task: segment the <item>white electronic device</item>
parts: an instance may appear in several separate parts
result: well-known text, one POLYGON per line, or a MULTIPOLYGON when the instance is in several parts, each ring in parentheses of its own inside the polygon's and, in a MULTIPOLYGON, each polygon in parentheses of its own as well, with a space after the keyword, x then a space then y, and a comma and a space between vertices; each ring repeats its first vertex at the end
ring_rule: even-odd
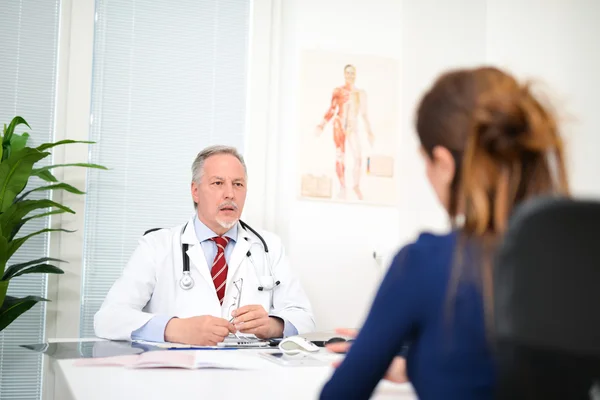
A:
POLYGON ((243 335, 245 334, 238 335, 234 335, 230 334, 229 336, 225 338, 223 342, 217 343, 217 347, 225 347, 248 348, 265 348, 270 346, 270 342, 259 339, 254 335, 243 335))
POLYGON ((218 348, 219 347, 223 347, 228 348, 226 347, 245 348, 266 348, 270 346, 268 342, 251 342, 240 340, 241 341, 224 343, 223 342, 217 343, 218 348))
POLYGON ((297 366, 301 367, 312 366, 325 366, 329 364, 329 363, 323 360, 318 359, 312 356, 307 353, 303 353, 294 355, 287 354, 282 352, 260 352, 259 355, 264 358, 270 361, 278 364, 282 366, 297 366))
POLYGON ((283 352, 289 355, 293 355, 302 352, 311 352, 311 353, 319 351, 319 347, 313 343, 302 337, 298 336, 292 336, 286 338, 281 341, 279 345, 279 349, 283 352))

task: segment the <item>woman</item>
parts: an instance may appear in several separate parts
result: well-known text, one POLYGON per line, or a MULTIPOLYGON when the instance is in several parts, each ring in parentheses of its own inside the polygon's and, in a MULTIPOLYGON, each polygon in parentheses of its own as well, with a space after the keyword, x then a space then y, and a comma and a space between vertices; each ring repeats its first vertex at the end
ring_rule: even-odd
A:
POLYGON ((543 194, 567 192, 562 144, 553 118, 528 89, 506 73, 493 67, 449 72, 440 77, 422 100, 418 108, 416 126, 429 180, 438 198, 455 224, 460 220, 460 226, 447 235, 422 234, 416 242, 405 247, 396 256, 380 287, 364 325, 347 355, 321 393, 321 399, 367 399, 383 376, 397 380, 399 354, 404 344, 410 342, 406 360, 407 374, 420 399, 489 399, 493 397, 494 369, 490 344, 493 332, 491 310, 492 306, 491 255, 513 209, 526 199, 543 194))

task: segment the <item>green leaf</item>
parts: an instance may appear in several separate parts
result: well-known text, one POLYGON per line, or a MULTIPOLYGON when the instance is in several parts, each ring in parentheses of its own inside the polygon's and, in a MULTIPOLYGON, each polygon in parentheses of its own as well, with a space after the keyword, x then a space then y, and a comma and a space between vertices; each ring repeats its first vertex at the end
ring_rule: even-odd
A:
POLYGON ((32 170, 31 176, 36 176, 47 182, 58 182, 57 178, 53 176, 53 174, 48 171, 40 171, 32 170))
POLYGON ((8 127, 4 126, 3 138, 2 139, 0 157, 0 161, 5 161, 11 156, 13 152, 18 150, 20 148, 22 149, 21 143, 17 143, 17 148, 13 148, 13 141, 15 136, 22 136, 20 135, 15 135, 14 131, 17 126, 23 124, 30 128, 26 121, 22 117, 18 116, 13 119, 8 127))
MULTIPOLYGON (((27 222, 32 219, 45 217, 51 215, 62 214, 66 212, 68 212, 64 210, 60 209, 59 210, 55 210, 39 214, 34 215, 30 217, 22 219, 20 223, 24 224, 27 222)), ((14 238, 14 233, 13 236, 14 238)))
POLYGON ((71 193, 78 194, 84 194, 86 193, 68 184, 64 183, 59 183, 55 184, 49 185, 35 188, 24 193, 15 200, 15 202, 22 201, 25 197, 31 193, 38 191, 53 190, 64 190, 71 193))
POLYGON ((49 261, 56 262, 68 263, 67 261, 60 259, 49 257, 45 257, 29 261, 24 263, 16 264, 12 265, 10 268, 22 268, 30 266, 35 264, 42 263, 49 261))
POLYGON ((63 140, 53 143, 46 143, 41 145, 36 148, 40 151, 41 151, 60 145, 77 143, 86 144, 93 144, 96 142, 92 141, 82 141, 70 140, 66 139, 68 140, 63 140))
MULTIPOLYGON (((3 236, 1 230, 0 233, 0 275, 1 277, 4 273, 6 266, 7 263, 9 259, 8 254, 8 240, 3 236)), ((0 298, 0 305, 2 304, 0 298)), ((0 291, 0 296, 1 294, 1 289, 0 291)))
POLYGON ((12 151, 19 151, 25 148, 28 140, 30 136, 27 132, 24 133, 20 135, 14 133, 10 141, 10 146, 12 151))
POLYGON ((108 170, 109 169, 101 165, 86 163, 73 163, 69 164, 61 164, 51 165, 39 168, 33 170, 35 174, 43 171, 47 171, 58 167, 82 167, 100 169, 104 170, 108 170))
POLYGON ((5 272, 0 281, 7 281, 14 278, 25 274, 38 273, 44 273, 63 274, 64 272, 63 270, 55 266, 48 264, 40 264, 32 266, 24 266, 20 268, 14 268, 20 265, 14 265, 8 268, 5 272))
POLYGON ((37 264, 44 263, 48 261, 68 263, 68 262, 63 260, 50 257, 45 257, 23 263, 15 264, 11 266, 1 275, 0 282, 3 281, 8 280, 7 276, 12 275, 17 272, 24 268, 30 267, 37 264), (13 271, 10 274, 9 271, 13 271))
POLYGON ((8 289, 9 283, 9 281, 0 281, 0 308, 1 308, 5 298, 8 289))
POLYGON ((8 245, 8 259, 10 259, 17 250, 30 238, 37 235, 49 232, 63 232, 72 233, 76 231, 59 228, 53 229, 55 228, 46 228, 22 237, 12 240, 8 245))
POLYGON ((62 214, 66 212, 68 212, 64 210, 60 209, 59 210, 55 210, 39 214, 34 215, 30 217, 22 219, 12 230, 9 236, 8 235, 8 240, 12 240, 18 233, 22 227, 26 223, 31 220, 33 219, 40 218, 52 215, 58 214, 62 214))
MULTIPOLYGON (((75 211, 61 204, 48 199, 41 199, 37 200, 25 200, 12 204, 4 213, 0 214, 0 228, 5 235, 12 231, 19 223, 23 223, 22 219, 26 217, 31 212, 38 209, 56 208, 70 213, 75 214, 75 211)), ((16 233, 13 233, 12 236, 13 238, 16 233)))
POLYGON ((10 296, 6 296, 2 305, 0 308, 0 332, 4 329, 17 318, 25 312, 32 308, 36 304, 41 301, 48 301, 50 300, 37 296, 29 296, 22 298, 17 298, 10 296))
POLYGON ((38 161, 51 154, 28 148, 23 149, 12 153, 10 157, 0 163, 0 212, 5 212, 7 208, 11 205, 16 197, 25 187, 31 174, 33 165, 38 161))
POLYGON ((4 133, 3 144, 9 144, 11 140, 13 134, 16 127, 22 124, 26 125, 30 130, 31 128, 28 124, 23 118, 19 116, 15 116, 4 133))

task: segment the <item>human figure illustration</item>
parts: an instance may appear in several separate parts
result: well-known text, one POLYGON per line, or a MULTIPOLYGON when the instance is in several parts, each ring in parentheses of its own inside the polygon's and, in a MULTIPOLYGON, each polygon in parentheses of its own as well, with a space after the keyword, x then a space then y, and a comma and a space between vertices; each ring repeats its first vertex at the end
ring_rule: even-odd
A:
POLYGON ((374 139, 367 113, 367 95, 366 90, 355 87, 356 71, 355 66, 349 64, 344 67, 345 85, 334 88, 331 100, 331 104, 325 115, 323 120, 317 127, 317 135, 321 134, 327 123, 333 118, 333 137, 336 149, 336 158, 335 167, 340 186, 338 197, 342 200, 346 198, 345 160, 346 144, 347 142, 354 158, 353 179, 353 190, 360 201, 364 198, 360 186, 360 178, 362 162, 362 155, 359 137, 359 118, 362 117, 370 145, 373 145, 374 139))

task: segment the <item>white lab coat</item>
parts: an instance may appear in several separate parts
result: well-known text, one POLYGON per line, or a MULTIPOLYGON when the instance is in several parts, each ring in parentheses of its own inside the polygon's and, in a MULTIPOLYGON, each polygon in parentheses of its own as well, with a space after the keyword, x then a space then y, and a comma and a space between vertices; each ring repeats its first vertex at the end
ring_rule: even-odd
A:
POLYGON ((260 240, 252 233, 245 230, 238 224, 238 237, 229 258, 225 297, 222 307, 219 303, 208 265, 196 235, 192 218, 182 234, 183 225, 169 229, 163 229, 149 233, 141 238, 139 244, 122 273, 110 290, 102 306, 95 316, 94 325, 96 336, 113 340, 130 340, 132 332, 140 328, 156 315, 163 315, 184 318, 194 316, 209 315, 229 319, 237 292, 232 282, 243 277, 243 284, 240 306, 260 303, 270 315, 282 318, 293 324, 300 334, 314 330, 315 324, 310 303, 298 280, 292 272, 280 239, 274 234, 267 232, 259 232, 267 242, 274 276, 281 283, 272 290, 258 291, 259 279, 261 284, 270 287, 273 282, 260 240), (190 272, 195 284, 190 290, 183 290, 179 284, 183 271, 181 243, 190 244, 187 253, 190 260, 190 272), (246 254, 250 250, 257 271, 246 254))

